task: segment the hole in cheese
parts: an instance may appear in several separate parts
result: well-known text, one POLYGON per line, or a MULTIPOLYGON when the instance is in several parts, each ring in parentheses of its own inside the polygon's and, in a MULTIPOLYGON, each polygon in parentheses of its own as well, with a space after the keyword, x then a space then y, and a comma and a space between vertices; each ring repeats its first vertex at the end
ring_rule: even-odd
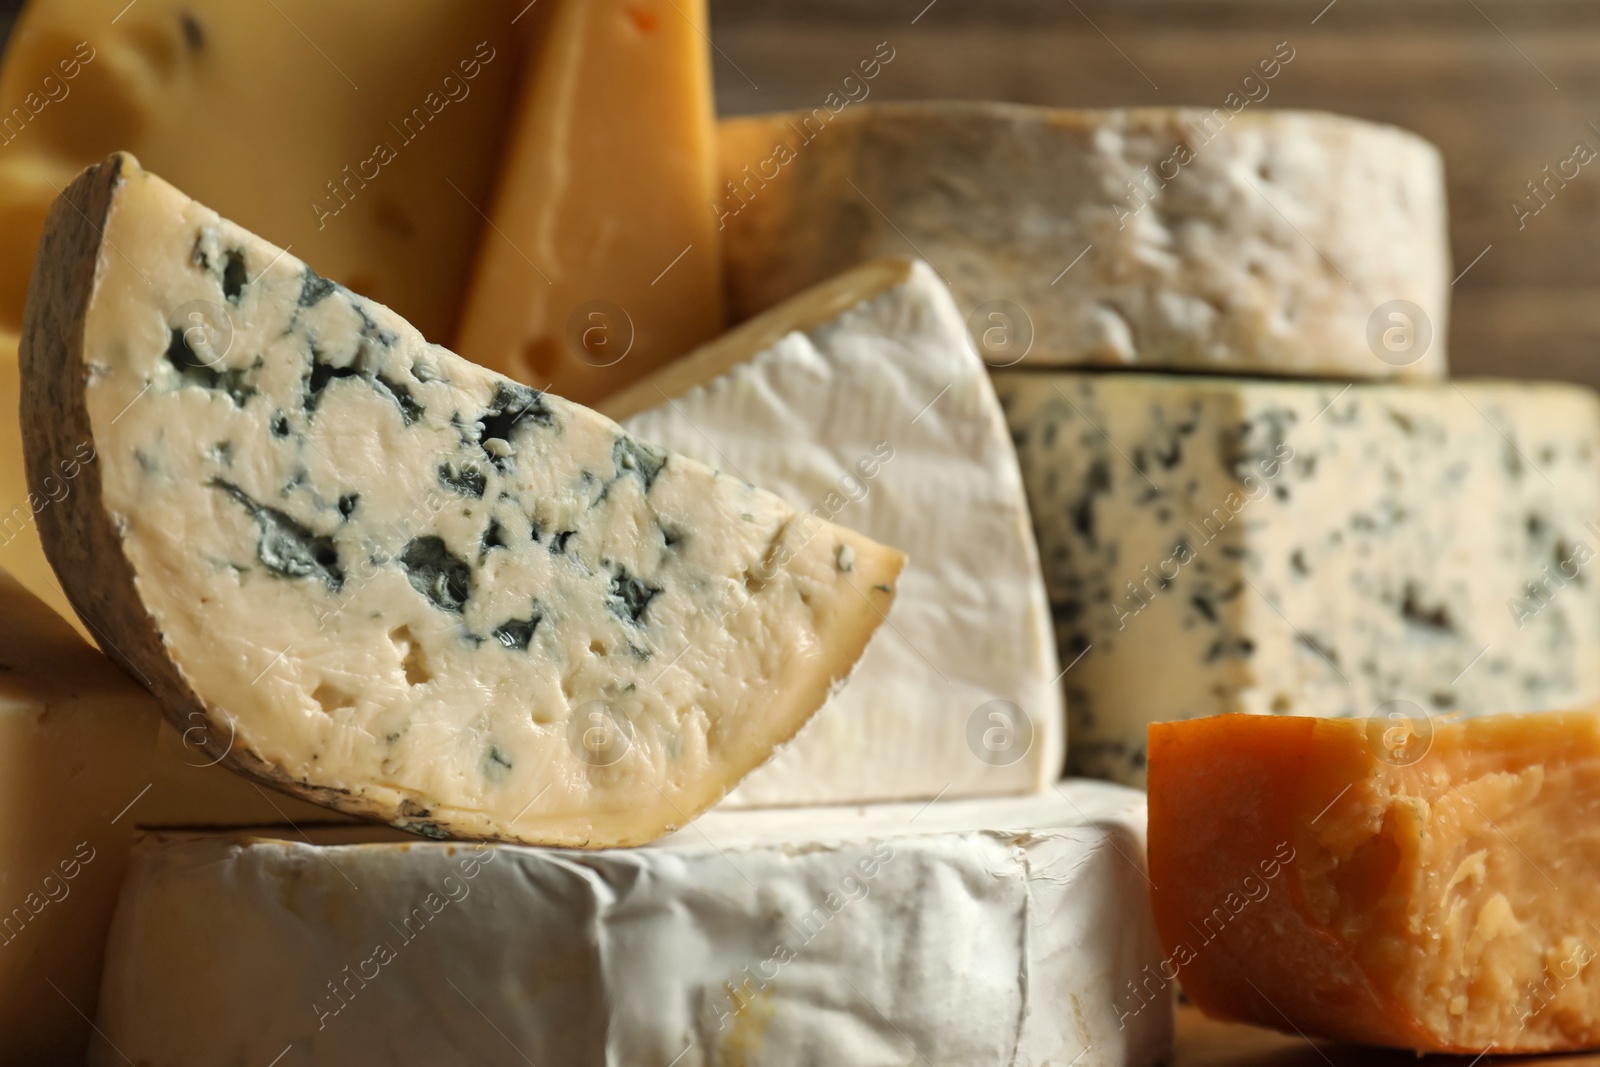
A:
POLYGON ((414 687, 424 684, 432 679, 433 675, 426 665, 424 653, 421 646, 414 638, 409 626, 402 626, 390 631, 389 637, 400 656, 401 664, 407 684, 414 687))
POLYGON ((312 694, 313 698, 324 713, 330 713, 335 710, 355 706, 355 697, 332 683, 324 681, 319 684, 312 694))
POLYGON ((658 23, 657 17, 651 12, 636 6, 630 6, 626 8, 627 16, 637 30, 642 34, 650 34, 655 30, 658 23))
POLYGON ((169 81, 175 73, 179 46, 178 34, 179 26, 175 23, 170 28, 150 22, 136 22, 128 28, 128 39, 133 49, 147 64, 152 75, 159 81, 169 81))

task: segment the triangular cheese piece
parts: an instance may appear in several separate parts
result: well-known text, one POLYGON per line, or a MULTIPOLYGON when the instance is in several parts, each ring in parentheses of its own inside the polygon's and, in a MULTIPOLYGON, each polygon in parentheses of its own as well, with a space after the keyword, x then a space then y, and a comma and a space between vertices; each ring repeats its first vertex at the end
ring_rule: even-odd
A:
POLYGON ((178 724, 200 713, 214 754, 288 792, 424 833, 591 847, 648 841, 705 809, 799 729, 854 664, 891 603, 901 554, 794 510, 773 495, 642 443, 596 413, 507 380, 425 341, 394 313, 317 276, 295 259, 194 202, 122 154, 86 172, 52 209, 30 297, 22 345, 23 419, 31 479, 88 440, 98 453, 69 495, 39 515, 46 551, 72 600, 119 658, 147 680, 178 724))
POLYGON ((529 384, 590 404, 716 336, 725 326, 720 224, 713 210, 717 166, 707 0, 545 0, 527 9, 519 27, 531 37, 517 115, 510 127, 494 203, 488 209, 456 345, 464 356, 529 384))
POLYGON ((1017 793, 1042 788, 1061 773, 1065 727, 1055 643, 1017 457, 990 380, 947 289, 926 264, 888 259, 853 270, 758 317, 605 405, 636 436, 705 461, 732 476, 770 487, 793 506, 904 548, 910 557, 893 610, 850 683, 772 764, 755 773, 730 800, 758 804, 840 803, 925 797, 1017 793))

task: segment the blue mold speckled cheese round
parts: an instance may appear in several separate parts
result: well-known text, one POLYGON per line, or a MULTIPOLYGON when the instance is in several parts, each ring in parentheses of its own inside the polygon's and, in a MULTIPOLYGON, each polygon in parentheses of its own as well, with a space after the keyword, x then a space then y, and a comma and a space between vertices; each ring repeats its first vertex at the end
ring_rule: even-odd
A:
POLYGON ((1600 582, 1593 573, 1600 537, 1600 400, 1584 387, 1503 382, 1351 386, 1193 377, 1007 372, 996 376, 1027 482, 1063 663, 1076 663, 1065 677, 1075 770, 1137 784, 1143 780, 1146 724, 1235 711, 1354 717, 1551 709, 1600 697, 1600 582))

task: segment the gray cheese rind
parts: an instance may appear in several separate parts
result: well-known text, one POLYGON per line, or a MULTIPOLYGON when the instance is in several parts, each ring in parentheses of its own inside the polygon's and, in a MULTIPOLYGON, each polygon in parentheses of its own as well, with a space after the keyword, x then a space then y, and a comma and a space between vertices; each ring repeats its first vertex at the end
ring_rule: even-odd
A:
POLYGON ((1025 352, 1029 366, 1089 366, 1360 379, 1444 377, 1451 264, 1441 158, 1432 144, 1397 128, 1321 113, 1222 108, 1065 111, 1002 103, 874 104, 726 120, 719 129, 724 184, 715 207, 723 219, 732 314, 745 318, 856 263, 888 254, 926 258, 949 284, 978 336, 997 328, 1016 340, 999 362, 1009 362, 1025 352), (1376 312, 1379 337, 1396 323, 1381 306, 1408 300, 1429 322, 1431 343, 1380 360, 1367 337, 1376 312))

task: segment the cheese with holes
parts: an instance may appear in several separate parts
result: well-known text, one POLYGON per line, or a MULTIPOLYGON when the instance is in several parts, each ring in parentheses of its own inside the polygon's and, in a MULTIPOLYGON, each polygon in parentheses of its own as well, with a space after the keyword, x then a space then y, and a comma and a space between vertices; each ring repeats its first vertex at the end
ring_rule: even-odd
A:
POLYGON ((92 458, 92 444, 87 444, 81 453, 49 475, 38 493, 30 491, 26 478, 19 418, 20 386, 16 337, 0 335, 0 567, 15 580, 89 637, 88 631, 76 617, 44 555, 35 516, 71 491, 83 461, 92 458))
POLYGON ((1350 721, 1227 716, 1153 726, 1150 731, 1149 846, 1156 919, 1165 944, 1164 985, 1176 975, 1188 997, 1208 1014, 1310 1036, 1474 1057, 1490 1053, 1538 1053, 1600 1047, 1600 904, 1594 889, 1600 874, 1600 710, 1490 716, 1465 722, 1404 716, 1350 721))
POLYGON ((1171 109, 1067 111, 993 103, 857 105, 727 120, 720 128, 722 184, 717 210, 724 229, 731 313, 741 319, 865 259, 886 255, 923 256, 948 281, 992 365, 1084 365, 1337 378, 1444 377, 1450 268, 1441 159, 1435 147, 1406 131, 1327 114, 1286 111, 1171 109))
POLYGON ((141 847, 122 896, 111 940, 99 1025, 105 1037, 90 1063, 150 1062, 176 1067, 285 1060, 309 1065, 534 1064, 705 1067, 715 1064, 848 1067, 894 1063, 1145 1066, 1159 1062, 1171 1049, 1171 1005, 1165 1001, 1119 1019, 1112 998, 1158 959, 1143 863, 1144 799, 1133 791, 1101 783, 1069 782, 1040 797, 771 812, 715 812, 653 847, 577 854, 519 847, 319 843, 258 838, 163 838, 141 847))
POLYGON ((0 824, 0 1062, 23 1064, 82 1064, 99 987, 104 941, 133 836, 135 811, 149 783, 151 749, 160 712, 154 700, 16 582, 0 570, 0 772, 14 808, 0 824))
POLYGON ((770 488, 799 510, 840 522, 908 553, 893 610, 849 684, 772 763, 756 772, 730 799, 761 804, 830 803, 1025 792, 1042 788, 1061 774, 1064 725, 1053 636, 1016 453, 987 374, 948 292, 926 265, 899 260, 870 264, 795 298, 610 400, 603 408, 641 438, 701 460, 729 475, 770 488))
POLYGON ((445 0, 421 0, 397 6, 385 0, 235 2, 231 0, 31 0, 6 46, 0 85, 0 327, 18 330, 37 243, 51 202, 84 167, 117 150, 131 150, 159 173, 248 228, 265 233, 323 274, 397 310, 434 342, 450 342, 481 224, 479 209, 490 197, 522 52, 511 0, 463 5, 445 0))
POLYGON ((479 249, 458 340, 461 354, 509 376, 582 403, 591 403, 720 333, 725 323, 720 238, 710 205, 716 165, 707 0, 546 0, 526 13, 530 59, 492 207, 479 249))
POLYGON ((1600 581, 1594 571, 1600 540, 1600 401, 1589 389, 1564 385, 1493 382, 1353 386, 1146 375, 1038 374, 1010 371, 995 377, 1016 441, 1033 513, 1064 667, 1080 659, 1064 676, 1075 770, 1129 782, 1143 780, 1146 724, 1237 711, 1335 716, 1366 715, 1392 700, 1427 711, 1534 711, 1600 699, 1600 581))
POLYGON ((339 286, 118 155, 84 173, 51 211, 22 339, 23 420, 31 483, 85 439, 96 445, 75 492, 39 515, 45 548, 74 601, 119 657, 149 683, 180 730, 199 712, 209 754, 300 797, 425 833, 592 847, 644 842, 687 822, 792 737, 849 673, 892 602, 901 554, 793 509, 771 494, 639 441, 599 414, 500 377, 424 340, 396 314, 339 286))

